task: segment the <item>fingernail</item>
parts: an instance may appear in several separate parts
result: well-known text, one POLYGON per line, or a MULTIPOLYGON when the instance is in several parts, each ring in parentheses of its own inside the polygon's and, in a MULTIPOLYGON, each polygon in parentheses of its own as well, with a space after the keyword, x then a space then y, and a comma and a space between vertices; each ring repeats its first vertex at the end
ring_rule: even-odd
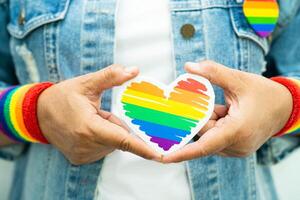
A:
POLYGON ((131 66, 133 67, 126 67, 124 71, 129 74, 132 74, 137 72, 138 70, 139 69, 135 66, 131 66))
POLYGON ((188 63, 185 63, 185 66, 189 68, 194 70, 199 69, 199 63, 190 62, 186 62, 188 63))

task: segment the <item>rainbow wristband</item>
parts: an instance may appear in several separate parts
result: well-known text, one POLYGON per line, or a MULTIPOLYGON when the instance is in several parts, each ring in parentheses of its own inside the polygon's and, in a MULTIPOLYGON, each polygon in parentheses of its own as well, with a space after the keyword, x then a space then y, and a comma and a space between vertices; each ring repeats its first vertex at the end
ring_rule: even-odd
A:
POLYGON ((278 133, 274 136, 279 136, 288 135, 286 134, 292 135, 299 134, 300 132, 300 80, 295 79, 291 78, 279 77, 275 77, 271 79, 285 86, 291 92, 293 99, 293 108, 292 113, 287 123, 283 129, 278 133))
POLYGON ((43 135, 39 127, 37 116, 37 101, 39 96, 44 90, 53 85, 53 83, 46 82, 44 83, 34 84, 30 84, 22 86, 16 86, 10 87, 0 93, 0 133, 2 133, 12 140, 19 142, 24 142, 41 143, 48 144, 47 139, 43 135))

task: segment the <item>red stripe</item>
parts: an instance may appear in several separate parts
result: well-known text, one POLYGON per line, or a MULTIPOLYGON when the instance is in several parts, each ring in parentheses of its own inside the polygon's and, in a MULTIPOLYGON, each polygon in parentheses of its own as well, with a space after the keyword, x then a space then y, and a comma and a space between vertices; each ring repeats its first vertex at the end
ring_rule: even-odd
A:
POLYGON ((40 129, 37 116, 37 103, 39 95, 46 89, 53 85, 53 83, 47 82, 39 84, 38 84, 29 89, 25 95, 22 106, 23 117, 25 126, 31 136, 37 140, 42 143, 47 144, 49 143, 45 137, 43 135, 40 129))
POLYGON ((300 115, 300 90, 298 85, 291 80, 288 79, 283 77, 275 77, 270 79, 277 82, 285 86, 291 92, 293 99, 293 110, 291 115, 288 121, 281 131, 278 131, 280 132, 274 135, 276 136, 280 136, 284 134, 296 123, 300 115))
POLYGON ((208 96, 202 92, 200 91, 207 91, 207 89, 205 85, 199 82, 194 80, 195 79, 188 78, 187 81, 183 81, 183 80, 178 82, 178 85, 175 87, 178 88, 192 92, 204 95, 208 96))

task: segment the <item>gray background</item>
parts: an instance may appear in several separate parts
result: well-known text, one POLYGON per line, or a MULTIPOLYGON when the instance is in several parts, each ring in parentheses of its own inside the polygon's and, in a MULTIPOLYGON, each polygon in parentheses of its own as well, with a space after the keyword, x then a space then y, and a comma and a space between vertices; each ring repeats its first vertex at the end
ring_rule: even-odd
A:
MULTIPOLYGON (((280 198, 282 200, 295 200, 300 199, 300 191, 299 187, 300 179, 300 149, 299 149, 286 159, 282 162, 273 167, 273 172, 275 179, 275 183, 278 189, 280 198)), ((12 163, 5 161, 0 161, 0 200, 7 200, 8 191, 11 181, 12 167, 13 167, 12 163)))

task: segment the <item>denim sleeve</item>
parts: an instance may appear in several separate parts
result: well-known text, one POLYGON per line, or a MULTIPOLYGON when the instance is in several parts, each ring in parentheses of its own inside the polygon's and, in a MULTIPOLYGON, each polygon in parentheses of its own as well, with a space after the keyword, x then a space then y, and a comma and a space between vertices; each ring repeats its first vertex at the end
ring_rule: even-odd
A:
MULTIPOLYGON (((277 33, 275 33, 273 41, 271 45, 270 52, 267 58, 268 62, 268 75, 271 76, 277 76, 277 75, 296 78, 300 80, 300 3, 298 3, 297 7, 294 6, 295 12, 290 12, 290 16, 288 16, 282 20, 284 24, 279 24, 279 29, 277 33)), ((295 137, 291 136, 286 136, 279 138, 274 138, 268 141, 257 153, 257 157, 260 164, 274 164, 280 161, 288 155, 295 149, 300 146, 300 138, 295 137)))
MULTIPOLYGON (((0 0, 0 90, 1 90, 10 85, 14 85, 18 84, 17 78, 15 74, 14 67, 11 55, 10 56, 9 43, 9 35, 6 28, 8 19, 8 6, 6 2, 2 0, 0 0)), ((19 145, 12 145, 7 147, 1 148, 0 149, 0 157, 5 159, 12 160, 21 154, 25 148, 25 146, 21 144, 19 145)))

